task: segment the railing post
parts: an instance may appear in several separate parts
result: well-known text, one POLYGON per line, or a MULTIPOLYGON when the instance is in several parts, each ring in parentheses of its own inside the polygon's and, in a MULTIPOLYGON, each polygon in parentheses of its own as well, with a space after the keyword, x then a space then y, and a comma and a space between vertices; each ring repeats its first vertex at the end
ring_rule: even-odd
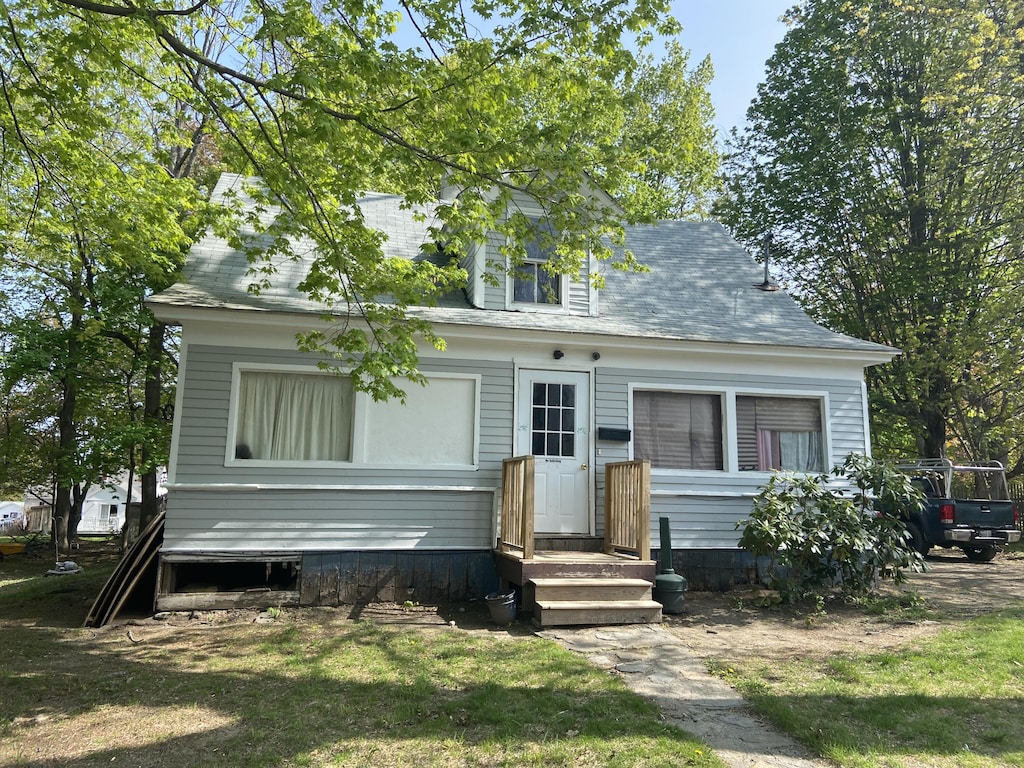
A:
POLYGON ((522 469, 523 477, 522 510, 522 539, 523 559, 528 560, 532 559, 534 555, 534 507, 535 503, 534 482, 535 460, 533 456, 529 455, 524 458, 522 469))
POLYGON ((649 460, 643 460, 639 467, 639 475, 637 485, 637 511, 636 530, 639 560, 650 560, 650 537, 651 495, 650 464, 649 460))

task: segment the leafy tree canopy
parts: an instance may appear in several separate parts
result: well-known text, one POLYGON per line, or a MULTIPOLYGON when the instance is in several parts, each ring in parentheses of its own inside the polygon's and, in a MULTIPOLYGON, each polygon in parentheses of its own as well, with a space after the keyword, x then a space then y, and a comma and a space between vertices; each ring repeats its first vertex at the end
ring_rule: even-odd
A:
POLYGON ((1024 4, 1017 0, 992 3, 985 0, 807 0, 790 13, 791 28, 769 62, 767 76, 748 112, 749 127, 735 139, 727 165, 728 191, 719 212, 742 240, 758 246, 768 232, 774 236, 771 256, 812 315, 834 329, 903 349, 897 361, 868 371, 876 431, 887 451, 940 456, 955 435, 956 450, 974 459, 1020 456, 1020 447, 1009 442, 1008 418, 1019 426, 1024 407, 1020 394, 1023 342, 1019 303, 1012 300, 1022 275, 1024 188, 1020 183, 1020 150, 1024 137, 1020 107, 1024 100, 1024 4))
MULTIPOLYGON (((524 193, 542 205, 557 232, 563 232, 556 269, 577 269, 586 251, 609 257, 623 216, 580 191, 587 176, 614 194, 632 184, 643 163, 642 153, 623 139, 627 101, 616 88, 637 64, 625 41, 643 46, 654 35, 676 32, 664 0, 550 3, 543 0, 488 2, 345 0, 213 1, 209 2, 45 0, 4 4, 0 43, 10 132, 28 146, 54 122, 93 125, 133 103, 124 96, 135 89, 140 102, 157 93, 216 123, 227 166, 261 178, 264 203, 284 211, 271 226, 272 258, 291 255, 297 235, 313 239, 317 257, 302 288, 332 310, 362 314, 370 328, 350 326, 306 339, 312 348, 330 347, 356 365, 363 386, 381 397, 396 393, 389 377, 415 374, 415 337, 421 334, 441 346, 425 324, 406 318, 404 309, 464 279, 457 266, 383 259, 387 242, 364 226, 356 201, 367 189, 395 190, 412 206, 435 201, 441 184, 460 191, 437 211, 448 247, 456 252, 493 230, 522 234, 505 214, 514 193, 524 193), (103 95, 102 83, 120 83, 121 93, 103 95)), ((138 234, 156 222, 139 222, 138 234)))

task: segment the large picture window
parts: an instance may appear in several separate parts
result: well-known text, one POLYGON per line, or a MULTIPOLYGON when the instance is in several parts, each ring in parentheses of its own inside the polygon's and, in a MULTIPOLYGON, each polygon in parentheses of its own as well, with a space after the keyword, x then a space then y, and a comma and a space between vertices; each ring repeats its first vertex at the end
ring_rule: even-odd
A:
POLYGON ((476 460, 478 380, 474 378, 431 376, 426 387, 405 385, 406 403, 395 400, 367 403, 364 461, 373 464, 402 465, 474 465, 476 460))
POLYGON ((722 401, 721 395, 659 391, 634 391, 633 403, 634 458, 650 460, 652 467, 678 469, 723 470, 722 401))
POLYGON ((822 472, 825 463, 821 413, 821 400, 816 398, 736 396, 736 415, 739 469, 751 471, 783 470, 801 472, 822 472))
POLYGON ((240 371, 235 458, 274 461, 349 461, 351 457, 351 442, 354 396, 352 381, 344 375, 286 372, 240 371))

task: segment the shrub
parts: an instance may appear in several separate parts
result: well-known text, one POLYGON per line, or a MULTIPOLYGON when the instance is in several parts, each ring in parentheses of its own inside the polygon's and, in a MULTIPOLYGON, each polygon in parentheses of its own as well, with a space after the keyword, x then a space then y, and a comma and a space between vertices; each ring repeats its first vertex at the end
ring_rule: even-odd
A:
POLYGON ((811 598, 821 598, 838 588, 847 597, 864 596, 871 593, 880 578, 901 582, 907 570, 923 570, 923 559, 911 546, 903 517, 921 506, 923 500, 906 475, 886 464, 858 454, 851 454, 828 474, 810 475, 776 472, 755 498, 750 518, 737 523, 743 530, 739 545, 756 557, 769 559, 764 577, 769 587, 778 591, 785 603, 811 598))

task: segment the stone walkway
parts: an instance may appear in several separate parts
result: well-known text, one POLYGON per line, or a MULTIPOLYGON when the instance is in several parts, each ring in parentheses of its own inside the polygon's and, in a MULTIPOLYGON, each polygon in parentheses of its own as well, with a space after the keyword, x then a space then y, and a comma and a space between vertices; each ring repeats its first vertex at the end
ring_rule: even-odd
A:
POLYGON ((659 705, 668 721, 704 741, 732 768, 831 768, 832 764, 812 756, 806 748, 751 715, 744 699, 726 683, 707 672, 701 660, 694 656, 681 641, 661 625, 637 625, 624 627, 560 628, 539 631, 537 635, 557 641, 573 651, 583 654, 596 666, 620 673, 630 689, 659 705))

